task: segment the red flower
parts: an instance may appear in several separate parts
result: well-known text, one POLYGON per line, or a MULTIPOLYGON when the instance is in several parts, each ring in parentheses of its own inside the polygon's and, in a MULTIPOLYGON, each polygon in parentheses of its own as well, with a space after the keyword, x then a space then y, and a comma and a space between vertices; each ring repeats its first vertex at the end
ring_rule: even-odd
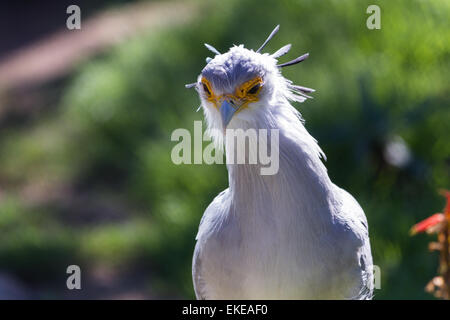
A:
POLYGON ((432 233, 440 230, 440 227, 444 225, 443 222, 446 221, 450 221, 450 191, 446 190, 441 190, 440 193, 447 198, 446 205, 444 209, 444 213, 437 213, 418 223, 413 226, 410 231, 412 235, 422 232, 432 233))
POLYGON ((412 235, 417 234, 415 233, 426 232, 431 233, 437 229, 432 227, 437 227, 438 224, 442 223, 445 219, 445 218, 444 214, 440 213, 436 213, 428 218, 416 224, 412 227, 410 231, 412 235))

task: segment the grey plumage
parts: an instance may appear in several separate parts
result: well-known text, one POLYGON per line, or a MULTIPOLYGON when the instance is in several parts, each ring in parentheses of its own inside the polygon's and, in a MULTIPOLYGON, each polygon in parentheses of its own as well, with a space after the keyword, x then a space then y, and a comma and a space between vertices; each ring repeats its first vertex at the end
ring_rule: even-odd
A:
POLYGON ((214 57, 204 68, 198 78, 198 83, 207 79, 218 101, 210 101, 201 85, 197 87, 208 127, 218 148, 224 144, 226 153, 235 152, 239 146, 230 144, 224 139, 225 129, 266 129, 279 131, 279 143, 266 146, 272 151, 277 150, 279 154, 279 171, 272 175, 260 175, 261 164, 227 164, 229 187, 219 194, 206 209, 200 222, 193 258, 192 275, 197 299, 371 299, 373 290, 373 266, 367 220, 362 209, 352 195, 332 183, 321 160, 325 156, 317 142, 308 132, 298 111, 291 105, 291 101, 304 102, 315 89, 295 85, 281 75, 279 68, 296 64, 307 59, 308 53, 278 66, 277 58, 289 51, 289 44, 271 55, 259 53, 278 30, 278 25, 256 52, 240 46, 232 47, 228 52, 214 57), (223 97, 231 98, 242 84, 253 79, 262 79, 257 99, 235 113, 229 122, 222 122, 223 97))

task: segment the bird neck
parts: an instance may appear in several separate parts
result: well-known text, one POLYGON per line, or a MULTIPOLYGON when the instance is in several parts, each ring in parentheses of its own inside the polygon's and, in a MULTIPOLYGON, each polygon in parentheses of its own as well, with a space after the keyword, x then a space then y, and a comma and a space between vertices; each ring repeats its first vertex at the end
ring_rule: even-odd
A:
MULTIPOLYGON (((315 139, 308 133, 295 110, 275 115, 266 123, 273 123, 272 128, 268 127, 266 129, 278 129, 279 139, 276 146, 273 139, 267 138, 268 150, 279 152, 279 169, 274 175, 261 175, 261 169, 265 167, 261 163, 253 164, 228 164, 229 186, 233 201, 233 206, 248 214, 257 216, 263 214, 277 213, 284 214, 300 214, 306 219, 313 219, 327 223, 331 217, 332 213, 329 209, 336 207, 337 199, 333 198, 334 192, 332 192, 334 187, 320 158, 322 153, 315 139)), ((227 155, 237 153, 240 146, 235 144, 231 146, 227 142, 226 147, 227 155)))

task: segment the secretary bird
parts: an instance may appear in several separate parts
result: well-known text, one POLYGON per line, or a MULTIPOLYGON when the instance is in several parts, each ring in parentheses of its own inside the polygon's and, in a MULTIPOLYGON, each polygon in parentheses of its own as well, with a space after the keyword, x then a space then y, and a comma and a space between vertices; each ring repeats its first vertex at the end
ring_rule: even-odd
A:
POLYGON ((218 148, 224 147, 227 160, 229 187, 218 195, 207 208, 200 222, 194 254, 192 272, 195 292, 197 299, 371 299, 373 291, 373 267, 366 216, 358 203, 348 192, 333 184, 321 159, 325 157, 317 142, 305 128, 300 113, 291 105, 290 101, 303 102, 316 90, 294 84, 281 74, 281 68, 294 65, 305 60, 308 53, 288 62, 279 64, 278 59, 289 51, 291 44, 286 45, 271 55, 261 51, 278 30, 278 25, 258 50, 250 50, 241 45, 230 48, 228 52, 222 54, 212 46, 205 44, 207 48, 215 54, 214 58, 207 58, 207 63, 195 83, 186 85, 197 89, 208 128, 218 148), (265 129, 269 132, 278 131, 278 145, 270 142, 267 148, 279 154, 279 168, 276 174, 266 175, 261 174, 262 163, 253 164, 229 162, 227 158, 243 146, 230 142, 226 135, 237 129, 265 129))

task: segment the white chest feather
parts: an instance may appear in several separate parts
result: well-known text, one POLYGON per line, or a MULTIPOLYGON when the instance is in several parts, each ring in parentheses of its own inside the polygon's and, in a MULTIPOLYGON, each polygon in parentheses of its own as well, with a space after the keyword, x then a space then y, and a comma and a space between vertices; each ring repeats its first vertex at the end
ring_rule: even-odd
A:
POLYGON ((364 214, 355 200, 346 192, 332 184, 319 157, 318 148, 308 144, 313 141, 305 129, 305 140, 294 139, 283 132, 280 137, 280 168, 278 174, 271 176, 260 176, 258 165, 228 165, 230 187, 219 195, 206 210, 199 230, 193 270, 197 295, 202 298, 231 299, 295 299, 318 298, 350 298, 358 295, 370 278, 366 270, 372 265, 364 214))

